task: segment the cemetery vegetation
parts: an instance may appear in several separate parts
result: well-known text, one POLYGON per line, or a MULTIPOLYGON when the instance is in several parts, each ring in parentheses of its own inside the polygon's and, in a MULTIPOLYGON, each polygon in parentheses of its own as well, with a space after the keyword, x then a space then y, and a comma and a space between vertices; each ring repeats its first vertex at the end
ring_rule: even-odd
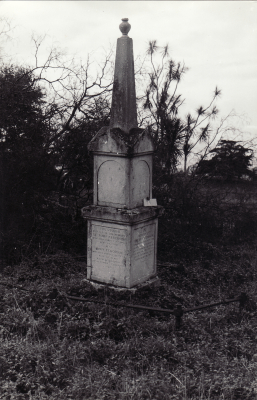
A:
MULTIPOLYGON (((210 194, 201 194, 197 211, 193 192, 191 206, 181 218, 177 215, 183 208, 182 201, 191 202, 181 188, 182 182, 179 176, 176 189, 181 196, 180 209, 171 207, 160 220, 159 242, 158 249, 160 286, 142 289, 133 294, 127 291, 115 291, 107 286, 98 289, 84 282, 87 261, 78 255, 62 251, 50 252, 42 251, 23 258, 21 262, 3 267, 0 277, 0 334, 1 338, 0 355, 0 399, 182 399, 257 399, 256 377, 257 373, 257 332, 256 290, 257 268, 255 223, 248 209, 243 208, 240 214, 225 214, 228 218, 219 220, 223 227, 216 223, 218 210, 213 205, 213 215, 207 215, 201 212, 204 195, 207 205, 210 194), (180 329, 176 329, 174 316, 153 311, 149 312, 88 302, 72 301, 67 295, 105 302, 121 302, 173 309, 179 304, 186 308, 237 297, 242 292, 247 292, 248 300, 241 310, 237 302, 185 314, 180 329)), ((212 190, 218 190, 214 184, 212 190)))
MULTIPOLYGON (((148 50, 149 64, 138 71, 137 78, 147 77, 144 94, 138 100, 140 124, 150 124, 157 149, 154 158, 153 194, 165 210, 159 221, 158 255, 160 286, 135 291, 113 291, 110 287, 96 288, 82 281, 86 275, 86 224, 81 217, 81 207, 92 203, 92 159, 87 149, 88 143, 100 128, 109 123, 112 67, 112 54, 107 55, 96 76, 91 75, 90 64, 65 63, 60 53, 52 49, 46 62, 40 65, 37 57, 33 67, 2 64, 0 68, 0 220, 1 275, 0 279, 0 399, 122 399, 253 400, 257 398, 257 319, 256 302, 257 258, 256 254, 257 236, 256 194, 257 190, 255 176, 249 173, 251 161, 249 147, 237 142, 215 142, 224 127, 224 118, 213 131, 210 124, 217 111, 214 104, 220 94, 217 88, 208 106, 198 108, 195 117, 179 118, 179 109, 182 99, 175 93, 186 69, 169 58, 167 46, 162 50, 152 41, 148 50), (241 310, 236 302, 185 314, 180 329, 176 329, 173 315, 70 300, 67 295, 112 302, 121 302, 173 309, 179 304, 186 308, 239 296, 241 292, 247 292, 248 300, 241 310), (206 144, 195 167, 188 169, 188 157, 199 142, 206 144), (237 173, 231 175, 230 156, 218 162, 228 145, 231 154, 237 150, 237 173), (210 173, 209 165, 214 159, 217 166, 215 174, 210 173), (58 77, 46 75, 55 64, 58 77), (160 49, 160 68, 153 63, 160 49), (182 159, 183 171, 178 168, 182 159)), ((34 38, 37 56, 42 42, 34 38)))

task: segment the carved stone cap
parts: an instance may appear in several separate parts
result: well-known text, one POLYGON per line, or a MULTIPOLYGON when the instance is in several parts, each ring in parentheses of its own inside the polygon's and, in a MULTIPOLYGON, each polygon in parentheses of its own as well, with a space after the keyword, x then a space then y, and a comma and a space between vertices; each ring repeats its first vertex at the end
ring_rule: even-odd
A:
POLYGON ((123 21, 119 26, 120 31, 122 32, 123 36, 127 36, 127 35, 131 28, 131 26, 128 22, 128 18, 122 18, 122 22, 123 21))
POLYGON ((128 134, 120 129, 116 128, 103 127, 100 130, 90 142, 88 146, 89 150, 95 153, 99 152, 104 153, 111 153, 116 155, 132 156, 137 154, 148 153, 152 153, 154 150, 154 146, 152 136, 148 128, 144 130, 140 128, 132 128, 128 134))

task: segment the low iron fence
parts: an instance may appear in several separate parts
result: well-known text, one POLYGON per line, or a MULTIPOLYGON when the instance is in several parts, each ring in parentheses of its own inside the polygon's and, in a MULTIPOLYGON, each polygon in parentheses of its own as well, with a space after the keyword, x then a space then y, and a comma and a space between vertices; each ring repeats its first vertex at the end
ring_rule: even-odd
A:
POLYGON ((239 302, 239 307, 241 311, 249 299, 246 293, 242 292, 238 297, 232 299, 228 299, 208 304, 206 304, 191 308, 184 308, 179 304, 173 309, 169 309, 156 307, 152 307, 140 305, 124 303, 104 301, 93 299, 86 299, 86 298, 67 295, 65 296, 70 300, 86 302, 90 302, 117 307, 122 307, 129 308, 151 312, 163 313, 167 313, 175 316, 176 320, 176 329, 179 329, 181 327, 182 319, 183 315, 187 313, 197 311, 208 308, 224 304, 227 304, 235 302, 239 302))
MULTIPOLYGON (((248 295, 244 291, 238 296, 232 299, 227 299, 207 304, 205 304, 190 308, 184 308, 180 303, 173 309, 147 306, 135 304, 131 304, 122 302, 118 302, 106 301, 89 298, 80 297, 72 296, 60 291, 56 290, 56 298, 58 295, 67 301, 67 299, 75 301, 96 303, 97 304, 101 304, 107 306, 126 308, 147 311, 151 313, 164 313, 169 314, 175 316, 176 322, 176 329, 180 329, 182 322, 182 318, 184 314, 191 312, 198 311, 216 306, 230 304, 228 303, 238 302, 240 311, 244 308, 249 299, 248 295)), ((38 292, 34 290, 30 290, 18 285, 16 286, 6 283, 0 282, 0 286, 1 285, 12 288, 23 290, 29 292, 38 292)), ((68 304, 69 308, 71 306, 68 304)))

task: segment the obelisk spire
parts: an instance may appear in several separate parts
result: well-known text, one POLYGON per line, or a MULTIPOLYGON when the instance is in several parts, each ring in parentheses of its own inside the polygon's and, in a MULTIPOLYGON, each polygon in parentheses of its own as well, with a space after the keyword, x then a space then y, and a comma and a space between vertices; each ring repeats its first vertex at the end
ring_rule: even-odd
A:
POLYGON ((136 94, 135 89, 134 64, 133 51, 133 41, 127 35, 131 27, 128 22, 128 18, 123 18, 119 27, 123 36, 117 39, 116 57, 113 90, 110 125, 110 128, 119 128, 128 133, 130 129, 137 128, 136 94))

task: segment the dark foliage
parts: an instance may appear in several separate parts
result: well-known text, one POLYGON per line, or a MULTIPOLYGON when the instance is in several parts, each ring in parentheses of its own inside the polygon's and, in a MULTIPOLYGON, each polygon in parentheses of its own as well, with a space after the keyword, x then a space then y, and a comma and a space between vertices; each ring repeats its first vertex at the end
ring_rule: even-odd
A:
POLYGON ((253 149, 245 147, 238 142, 230 140, 221 140, 218 144, 216 148, 210 151, 212 158, 203 160, 199 164, 197 170, 197 174, 204 174, 210 177, 215 177, 221 178, 227 181, 231 181, 242 178, 242 176, 246 176, 251 177, 252 173, 250 169, 251 164, 253 157, 253 149))
POLYGON ((9 263, 14 263, 34 252, 51 252, 57 249, 74 252, 85 252, 86 228, 80 214, 81 207, 92 200, 92 182, 93 174, 92 157, 88 154, 87 146, 92 137, 103 125, 108 123, 109 113, 109 102, 103 98, 93 98, 87 114, 81 116, 79 120, 74 122, 57 141, 51 142, 51 136, 54 132, 49 107, 44 107, 47 99, 36 78, 29 70, 19 67, 8 66, 0 69, 0 165, 1 169, 0 174, 0 258, 9 263))
MULTIPOLYGON (((108 97, 94 95, 91 100, 87 99, 86 113, 82 108, 73 120, 56 137, 54 121, 56 115, 48 110, 61 110, 53 104, 47 104, 48 98, 39 84, 39 80, 28 69, 12 67, 2 67, 0 74, 1 95, 0 138, 1 171, 0 182, 0 196, 1 214, 0 241, 1 257, 8 263, 15 263, 33 254, 49 254, 59 250, 85 255, 86 249, 86 225, 81 216, 81 208, 92 201, 93 187, 93 160, 87 149, 88 143, 101 127, 108 125, 110 106, 108 97)), ((199 107, 196 119, 188 115, 186 121, 182 121, 177 114, 182 101, 180 95, 176 94, 177 86, 186 70, 184 66, 167 59, 168 53, 164 48, 163 59, 163 68, 149 75, 149 80, 144 106, 145 112, 150 112, 145 121, 154 121, 152 132, 156 147, 154 156, 153 181, 154 196, 165 209, 164 217, 160 219, 159 254, 168 251, 176 258, 185 248, 190 258, 197 253, 198 245, 202 240, 212 243, 222 239, 227 241, 251 240, 256 229, 256 218, 253 202, 247 198, 252 195, 248 188, 236 188, 237 194, 231 194, 231 188, 203 179, 203 174, 208 175, 210 170, 216 174, 223 173, 228 182, 247 173, 252 156, 251 152, 236 142, 224 141, 213 151, 213 159, 199 163, 198 176, 176 173, 176 168, 179 158, 184 154, 185 165, 191 150, 193 137, 197 138, 194 144, 208 136, 208 127, 200 129, 201 117, 208 120, 216 113, 212 105, 219 93, 217 89, 208 108, 199 107)))
POLYGON ((201 176, 193 176, 180 173, 172 176, 164 183, 155 180, 154 190, 154 194, 157 198, 159 204, 164 206, 165 210, 164 215, 160 218, 159 229, 159 257, 165 254, 169 253, 172 261, 179 260, 181 256, 187 255, 188 259, 194 259, 202 256, 202 246, 206 243, 214 244, 221 243, 238 243, 246 241, 254 243, 257 231, 256 196, 257 187, 251 182, 224 183, 202 178, 201 176))
POLYGON ((53 188, 56 174, 52 160, 44 147, 45 140, 49 132, 42 107, 44 100, 44 95, 39 86, 35 83, 33 75, 27 69, 11 67, 3 67, 0 71, 0 158, 0 198, 1 210, 0 214, 1 228, 1 252, 7 254, 13 243, 17 244, 25 239, 35 225, 42 209, 45 205, 45 197, 53 188))

